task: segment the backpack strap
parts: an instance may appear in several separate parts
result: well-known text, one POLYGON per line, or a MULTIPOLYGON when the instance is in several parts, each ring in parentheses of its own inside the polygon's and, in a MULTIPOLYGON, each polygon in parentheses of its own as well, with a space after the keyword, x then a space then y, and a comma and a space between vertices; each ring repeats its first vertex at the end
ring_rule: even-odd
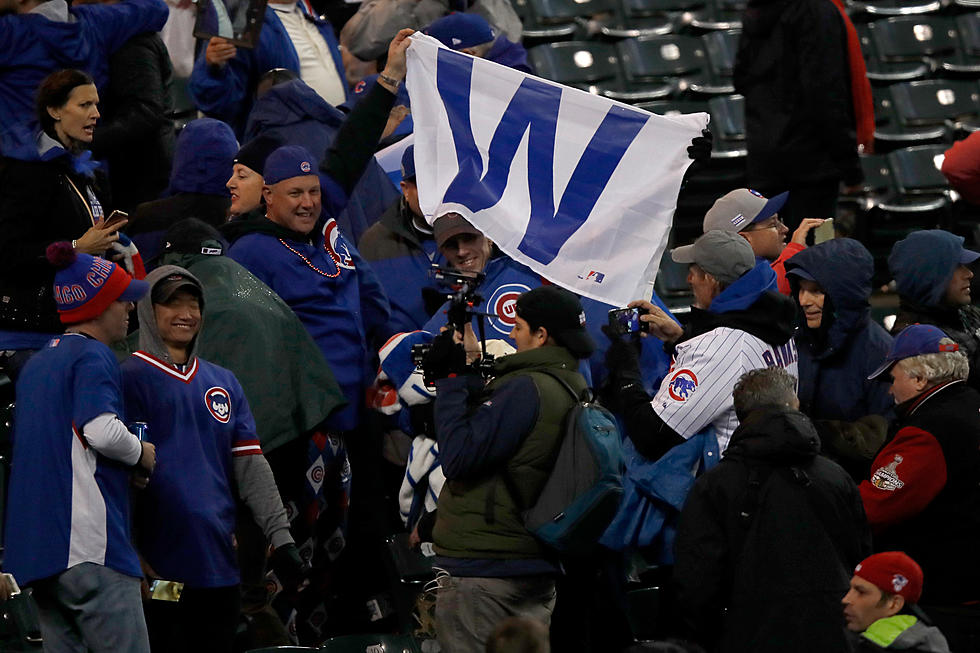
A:
MULTIPOLYGON (((516 483, 508 471, 506 465, 492 478, 486 494, 484 509, 484 516, 486 523, 491 525, 495 523, 494 510, 498 481, 503 480, 505 486, 519 511, 522 512, 527 509, 523 501, 516 483)), ((569 383, 551 369, 532 370, 531 374, 537 373, 545 375, 557 381, 568 393, 574 401, 583 401, 588 402, 592 401, 592 393, 590 388, 586 387, 581 396, 573 389, 569 383)))
POLYGON ((592 401, 593 394, 590 388, 586 387, 584 391, 580 394, 573 389, 570 384, 553 370, 547 369, 534 370, 534 373, 540 373, 548 376, 556 380, 572 397, 576 401, 583 401, 587 403, 592 401))

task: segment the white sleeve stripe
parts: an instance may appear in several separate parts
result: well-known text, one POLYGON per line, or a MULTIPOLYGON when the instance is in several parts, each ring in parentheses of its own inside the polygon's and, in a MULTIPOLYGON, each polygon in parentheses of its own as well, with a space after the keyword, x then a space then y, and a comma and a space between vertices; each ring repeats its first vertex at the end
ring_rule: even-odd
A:
POLYGON ((251 451, 261 452, 261 445, 247 445, 245 446, 233 447, 231 451, 235 453, 251 451))

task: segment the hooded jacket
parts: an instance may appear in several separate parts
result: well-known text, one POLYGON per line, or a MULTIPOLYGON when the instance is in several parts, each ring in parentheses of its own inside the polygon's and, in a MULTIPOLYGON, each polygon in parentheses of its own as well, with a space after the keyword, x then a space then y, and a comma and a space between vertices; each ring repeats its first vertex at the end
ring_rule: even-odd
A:
POLYGON ((911 653, 949 653, 950 649, 945 637, 937 627, 927 625, 914 616, 906 614, 899 614, 878 620, 856 638, 856 653, 875 653, 885 651, 905 651, 911 653))
MULTIPOLYGON (((272 6, 266 6, 263 25, 255 48, 238 48, 236 56, 221 67, 208 66, 203 47, 195 61, 188 88, 198 108, 207 115, 225 121, 233 127, 237 135, 242 135, 250 112, 256 87, 260 76, 273 68, 285 68, 299 75, 300 68, 299 59, 291 39, 272 6)), ((309 15, 306 3, 301 1, 296 3, 306 19, 314 23, 330 50, 331 58, 325 65, 333 64, 341 81, 347 79, 332 24, 322 17, 309 15)))
POLYGON ((137 243, 147 261, 159 252, 162 232, 176 222, 188 217, 195 217, 216 227, 225 222, 230 202, 229 194, 225 185, 232 173, 233 159, 239 148, 234 134, 227 124, 210 118, 201 118, 192 121, 185 126, 177 140, 173 165, 166 197, 138 205, 127 230, 137 243))
POLYGON ((834 4, 823 0, 751 0, 746 9, 733 71, 735 91, 745 96, 745 109, 748 179, 752 187, 783 187, 842 178, 846 183, 856 183, 863 178, 858 159, 845 28, 840 14, 834 4))
MULTIPOLYGON (((338 109, 331 106, 310 87, 301 80, 293 80, 275 86, 256 101, 248 117, 243 142, 247 142, 260 135, 276 136, 284 145, 301 145, 314 153, 326 152, 347 116, 338 109)), ((400 195, 372 155, 368 160, 349 197, 346 207, 335 216, 342 231, 356 242, 362 234, 400 195)))
MULTIPOLYGON (((241 383, 253 414, 263 452, 268 453, 314 429, 345 402, 337 382, 319 350, 293 312, 276 294, 239 264, 225 256, 167 252, 160 259, 161 265, 176 265, 187 269, 202 282, 208 317, 195 344, 197 354, 232 371, 241 383), (277 392, 271 394, 268 388, 277 388, 277 392)), ((206 242, 203 246, 220 247, 219 243, 206 242)), ((138 348, 131 342, 129 354, 138 348)))
POLYGON ((959 263, 959 258, 963 248, 964 238, 942 230, 924 230, 912 233, 894 246, 888 260, 889 268, 895 280, 900 301, 899 312, 892 330, 894 336, 910 324, 931 324, 941 329, 958 344, 969 359, 970 367, 969 385, 980 391, 980 308, 974 305, 950 306, 943 302, 945 291, 959 263))
POLYGON ((696 481, 681 512, 675 548, 674 579, 677 591, 677 615, 690 635, 713 651, 757 653, 792 651, 822 653, 850 651, 839 601, 848 588, 849 570, 870 552, 870 535, 857 489, 844 470, 819 454, 819 439, 810 421, 797 411, 782 407, 761 408, 750 414, 733 435, 725 458, 696 481))
POLYGON ((858 241, 842 238, 828 241, 801 251, 786 263, 787 273, 794 290, 793 296, 798 306, 799 276, 793 272, 798 271, 812 278, 823 289, 825 297, 821 325, 816 329, 808 328, 800 310, 801 327, 796 336, 799 359, 799 387, 800 410, 814 420, 826 450, 869 462, 884 440, 886 424, 883 418, 878 429, 872 428, 870 421, 857 421, 868 415, 891 416, 893 401, 888 392, 890 381, 886 375, 870 381, 867 377, 880 366, 892 343, 892 337, 870 317, 869 299, 874 265, 870 253, 858 241))
MULTIPOLYGON (((123 387, 127 419, 147 423, 146 438, 156 445, 158 459, 167 462, 156 469, 151 483, 141 492, 135 514, 137 547, 153 569, 163 577, 178 580, 195 587, 220 587, 238 584, 239 576, 232 538, 235 528, 235 496, 241 497, 274 547, 293 542, 286 514, 268 464, 263 456, 246 397, 233 373, 196 356, 200 337, 196 337, 189 346, 186 364, 175 364, 159 332, 152 302, 153 288, 168 276, 177 272, 201 288, 200 282, 185 269, 174 266, 161 266, 145 277, 151 289, 137 306, 140 320, 139 350, 122 364, 123 387)), ((207 305, 202 302, 200 328, 207 305)))
POLYGON ((109 78, 108 57, 136 34, 159 31, 167 21, 168 7, 162 0, 126 0, 113 5, 97 4, 74 6, 70 10, 64 0, 50 0, 28 14, 0 16, 0 116, 4 117, 0 129, 0 151, 5 155, 28 159, 36 158, 33 137, 39 128, 34 107, 35 91, 44 77, 58 69, 75 68, 84 70, 92 75, 101 93, 109 78))

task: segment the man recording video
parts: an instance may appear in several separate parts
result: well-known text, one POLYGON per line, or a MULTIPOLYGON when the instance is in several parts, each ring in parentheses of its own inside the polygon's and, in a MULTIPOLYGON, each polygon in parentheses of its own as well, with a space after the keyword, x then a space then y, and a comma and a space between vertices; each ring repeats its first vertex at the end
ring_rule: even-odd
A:
POLYGON ((521 294, 516 301, 512 335, 518 353, 494 360, 492 380, 487 384, 466 361, 466 353, 449 330, 437 336, 423 363, 427 376, 436 380, 435 425, 446 483, 441 494, 433 536, 437 556, 434 564, 450 573, 442 582, 435 611, 442 650, 459 652, 482 651, 496 623, 509 616, 527 616, 549 624, 555 599, 555 565, 547 560, 539 542, 525 529, 518 505, 532 505, 549 475, 561 438, 561 424, 574 400, 551 374, 555 374, 580 393, 587 383, 577 370, 578 362, 591 354, 595 346, 586 329, 583 308, 576 295, 554 286, 542 286, 521 294), (521 497, 512 496, 509 486, 519 490, 521 497))

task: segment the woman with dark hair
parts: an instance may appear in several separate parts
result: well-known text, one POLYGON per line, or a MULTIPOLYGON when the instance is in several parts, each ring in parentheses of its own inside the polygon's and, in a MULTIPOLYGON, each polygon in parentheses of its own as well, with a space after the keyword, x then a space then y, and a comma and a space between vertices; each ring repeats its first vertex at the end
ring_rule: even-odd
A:
MULTIPOLYGON (((52 334, 62 332, 52 291, 55 270, 45 258, 45 248, 55 241, 69 241, 78 252, 101 256, 119 237, 116 230, 126 222, 106 225, 106 201, 97 167, 86 148, 91 143, 95 125, 99 117, 97 90, 91 77, 82 71, 68 69, 55 72, 43 80, 38 89, 36 107, 42 129, 36 136, 37 152, 32 160, 4 158, 0 161, 0 350, 32 350, 40 348, 52 334)), ((15 359, 4 362, 9 374, 16 371, 22 362, 15 359)))

